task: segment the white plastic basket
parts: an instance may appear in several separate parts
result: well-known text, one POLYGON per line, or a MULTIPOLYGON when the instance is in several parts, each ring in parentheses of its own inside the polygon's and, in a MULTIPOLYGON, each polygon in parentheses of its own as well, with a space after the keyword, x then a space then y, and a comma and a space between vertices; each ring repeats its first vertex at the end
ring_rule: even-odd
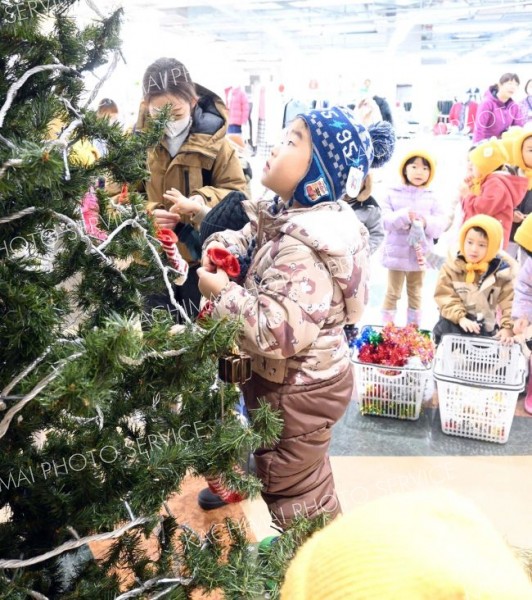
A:
POLYGON ((436 353, 434 364, 434 377, 437 384, 442 429, 445 434, 499 443, 507 442, 512 424, 519 392, 524 389, 526 373, 526 360, 518 344, 504 346, 497 341, 489 338, 446 335, 442 339, 436 353))
POLYGON ((355 366, 355 381, 360 414, 388 417, 402 419, 415 420, 419 418, 422 401, 428 396, 432 382, 432 371, 430 367, 394 367, 361 362, 354 358, 352 360, 355 366))

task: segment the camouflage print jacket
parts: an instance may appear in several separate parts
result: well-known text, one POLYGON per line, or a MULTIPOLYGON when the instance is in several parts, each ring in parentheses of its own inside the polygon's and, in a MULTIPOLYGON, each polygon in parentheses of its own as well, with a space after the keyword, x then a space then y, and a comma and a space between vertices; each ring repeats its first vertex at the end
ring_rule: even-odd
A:
POLYGON ((232 282, 222 292, 215 306, 214 318, 241 316, 244 324, 240 348, 252 355, 253 371, 271 382, 301 385, 329 379, 343 372, 349 365, 348 347, 343 331, 344 324, 358 322, 367 299, 367 286, 369 247, 367 230, 358 220, 349 206, 344 201, 323 203, 311 208, 293 208, 273 216, 268 208, 271 202, 263 201, 256 205, 250 221, 240 232, 226 231, 212 235, 204 244, 217 240, 237 254, 245 255, 252 238, 256 236, 256 249, 252 262, 242 286, 232 282))

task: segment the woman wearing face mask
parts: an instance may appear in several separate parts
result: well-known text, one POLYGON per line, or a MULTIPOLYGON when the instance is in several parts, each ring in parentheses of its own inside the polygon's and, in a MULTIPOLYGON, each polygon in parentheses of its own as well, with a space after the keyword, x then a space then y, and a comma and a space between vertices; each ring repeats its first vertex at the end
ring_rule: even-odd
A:
POLYGON ((171 58, 160 58, 147 68, 143 80, 143 103, 149 117, 157 117, 166 105, 170 107, 170 119, 166 125, 164 139, 148 153, 148 166, 150 178, 146 185, 149 208, 158 227, 174 229, 179 239, 179 251, 189 264, 189 272, 187 282, 174 290, 176 298, 193 319, 199 310, 200 298, 196 270, 200 263, 201 249, 198 231, 201 221, 208 211, 233 191, 246 192, 246 180, 236 152, 225 137, 227 130, 227 110, 221 99, 212 92, 193 82, 187 69, 181 62, 171 58))

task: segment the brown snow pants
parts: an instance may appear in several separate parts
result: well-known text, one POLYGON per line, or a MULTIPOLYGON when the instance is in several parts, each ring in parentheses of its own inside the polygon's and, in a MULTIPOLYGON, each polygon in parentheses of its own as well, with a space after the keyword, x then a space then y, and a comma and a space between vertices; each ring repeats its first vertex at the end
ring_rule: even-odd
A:
POLYGON ((294 517, 300 515, 311 518, 325 512, 333 518, 342 511, 335 490, 333 476, 327 452, 329 447, 332 425, 338 421, 344 413, 352 396, 354 380, 351 364, 343 373, 328 381, 305 385, 283 385, 270 382, 254 373, 251 380, 242 386, 247 408, 251 411, 259 406, 258 399, 265 399, 273 409, 280 411, 284 424, 280 440, 273 448, 261 448, 255 452, 257 475, 263 483, 262 496, 266 503, 275 524, 285 530, 294 517))

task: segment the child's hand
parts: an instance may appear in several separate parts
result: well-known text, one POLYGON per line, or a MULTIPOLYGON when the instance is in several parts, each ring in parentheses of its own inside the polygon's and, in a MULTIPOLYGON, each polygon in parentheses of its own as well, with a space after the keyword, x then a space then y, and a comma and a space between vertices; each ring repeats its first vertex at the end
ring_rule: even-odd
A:
POLYGON ((480 334, 480 324, 465 317, 464 317, 459 320, 459 326, 465 331, 469 333, 480 334))
POLYGON ((470 188, 469 184, 467 180, 464 180, 459 186, 459 193, 462 198, 466 196, 470 193, 470 188))
POLYGON ((171 213, 184 214, 194 214, 199 211, 200 204, 199 200, 200 196, 194 196, 195 199, 188 198, 175 188, 172 188, 162 195, 167 200, 173 202, 173 205, 170 210, 171 213))
POLYGON ((202 262, 201 267, 205 269, 206 271, 212 273, 216 273, 217 267, 211 260, 209 256, 207 251, 211 248, 221 248, 226 249, 225 245, 217 241, 213 241, 208 244, 203 253, 202 258, 202 262))
POLYGON ((509 346, 513 344, 513 339, 512 330, 508 328, 503 328, 499 330, 500 331, 496 334, 496 338, 499 339, 500 343, 505 346, 509 346))
POLYGON ((524 220, 526 215, 525 216, 522 212, 518 210, 514 210, 513 217, 513 222, 516 223, 520 223, 524 220))
POLYGON ((524 318, 520 318, 515 320, 514 322, 513 331, 515 335, 518 335, 524 333, 524 330, 528 327, 529 323, 528 319, 526 317, 524 318))
POLYGON ((229 283, 229 277, 222 269, 218 268, 215 272, 211 272, 202 267, 197 270, 197 272, 199 279, 198 286, 200 291, 205 298, 210 299, 217 297, 225 286, 229 283))
POLYGON ((412 222, 416 220, 420 221, 422 224, 424 228, 426 224, 426 222, 424 218, 413 211, 409 211, 408 215, 411 222, 412 222))

